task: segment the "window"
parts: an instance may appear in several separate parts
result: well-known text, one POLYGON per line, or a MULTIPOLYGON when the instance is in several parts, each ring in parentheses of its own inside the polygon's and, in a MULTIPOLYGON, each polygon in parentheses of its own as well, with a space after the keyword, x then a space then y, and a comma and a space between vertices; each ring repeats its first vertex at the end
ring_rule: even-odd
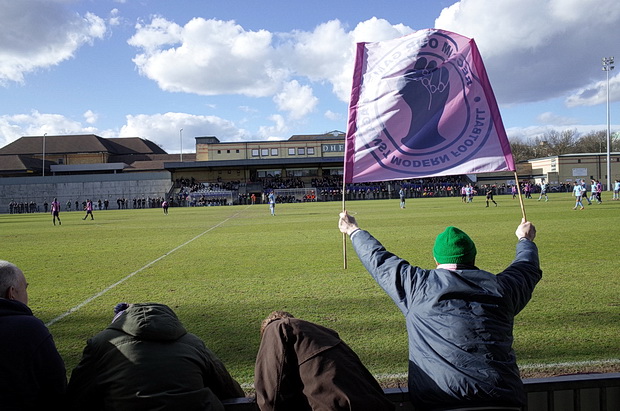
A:
POLYGON ((240 153, 240 150, 238 149, 236 149, 236 153, 240 153))
POLYGON ((278 149, 276 148, 272 148, 271 151, 271 156, 278 156, 278 149))
POLYGON ((295 150, 294 148, 290 148, 288 149, 288 153, 290 156, 294 156, 295 154, 295 150))
POLYGON ((304 147, 300 147, 298 148, 297 149, 297 154, 300 155, 305 155, 305 149, 304 147))
POLYGON ((228 148, 227 153, 228 154, 230 154, 230 150, 228 148))
POLYGON ((307 154, 309 155, 313 155, 315 154, 314 147, 308 147, 307 150, 307 154))
POLYGON ((258 170, 256 175, 260 178, 270 178, 277 177, 281 176, 281 170, 258 170))
POLYGON ((258 157, 259 155, 259 150, 257 149, 252 149, 252 157, 258 157))
POLYGON ((261 156, 268 156, 269 154, 269 150, 265 148, 264 148, 262 149, 261 150, 261 156))
POLYGON ((217 154, 221 154, 221 150, 217 150, 217 154))
POLYGON ((297 177, 309 177, 318 176, 318 169, 314 168, 316 169, 288 169, 286 173, 290 176, 297 177))

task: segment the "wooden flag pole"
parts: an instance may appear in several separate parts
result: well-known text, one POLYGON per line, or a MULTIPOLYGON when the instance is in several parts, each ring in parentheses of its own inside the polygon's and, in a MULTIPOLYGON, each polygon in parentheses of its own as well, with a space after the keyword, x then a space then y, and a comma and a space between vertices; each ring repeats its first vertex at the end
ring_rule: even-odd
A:
MULTIPOLYGON (((346 237, 346 233, 342 233, 343 255, 344 268, 346 271, 347 267, 347 256, 346 237)), ((346 184, 343 177, 342 198, 342 212, 346 212, 345 202, 346 184)))
POLYGON ((518 176, 516 171, 514 171, 514 175, 518 193, 522 215, 524 221, 527 221, 526 213, 525 212, 524 203, 522 197, 519 181, 518 176))

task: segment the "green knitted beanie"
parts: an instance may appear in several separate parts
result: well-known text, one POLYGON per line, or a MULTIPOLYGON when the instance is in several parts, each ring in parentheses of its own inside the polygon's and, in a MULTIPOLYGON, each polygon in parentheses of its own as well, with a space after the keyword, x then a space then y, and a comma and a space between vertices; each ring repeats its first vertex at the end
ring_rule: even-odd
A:
POLYGON ((436 261, 441 264, 474 264, 476 253, 476 248, 474 243, 468 235, 456 227, 450 226, 437 236, 433 250, 433 254, 436 261))

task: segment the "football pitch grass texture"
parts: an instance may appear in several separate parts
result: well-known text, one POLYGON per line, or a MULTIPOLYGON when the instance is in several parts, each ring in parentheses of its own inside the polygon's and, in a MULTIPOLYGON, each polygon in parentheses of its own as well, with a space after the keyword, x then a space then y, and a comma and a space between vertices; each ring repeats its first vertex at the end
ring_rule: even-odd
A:
MULTIPOLYGON (((107 326, 113 317, 113 306, 119 302, 159 302, 171 306, 189 331, 198 335, 225 363, 231 374, 247 388, 252 382, 261 320, 274 310, 286 310, 296 316, 335 329, 380 380, 407 373, 407 337, 403 315, 362 267, 347 238, 346 249, 348 267, 345 271, 342 236, 336 227, 342 202, 276 205, 276 216, 272 218, 266 205, 187 208, 172 208, 167 216, 159 209, 94 211, 95 220, 82 220, 83 212, 61 212, 62 226, 53 226, 51 214, 0 215, 1 258, 13 262, 23 270, 29 282, 30 308, 49 326, 69 372, 78 362, 87 339, 107 326)), ((611 193, 604 193, 604 203, 573 212, 574 199, 567 193, 552 193, 549 202, 524 199, 527 218, 535 224, 543 276, 528 306, 515 318, 515 348, 521 369, 543 369, 550 364, 565 364, 563 370, 578 372, 602 361, 616 371, 620 368, 620 272, 619 263, 620 201, 610 201, 611 193)), ((351 201, 346 205, 363 229, 367 229, 390 251, 425 269, 433 267, 432 246, 436 235, 451 224, 470 234, 478 249, 477 266, 497 274, 514 259, 516 239, 514 232, 522 217, 518 200, 508 195, 494 197, 499 205, 486 208, 484 196, 476 197, 470 205, 457 198, 407 199, 407 209, 400 209, 398 200, 351 201)))

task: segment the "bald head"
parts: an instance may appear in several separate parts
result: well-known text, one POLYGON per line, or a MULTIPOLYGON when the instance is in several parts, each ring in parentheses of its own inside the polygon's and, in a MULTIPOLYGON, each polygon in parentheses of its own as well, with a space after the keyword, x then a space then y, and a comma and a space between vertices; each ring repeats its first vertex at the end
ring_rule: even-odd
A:
POLYGON ((0 260, 0 297, 11 300, 19 301, 27 305, 28 303, 27 282, 23 273, 18 267, 8 261, 0 260))

